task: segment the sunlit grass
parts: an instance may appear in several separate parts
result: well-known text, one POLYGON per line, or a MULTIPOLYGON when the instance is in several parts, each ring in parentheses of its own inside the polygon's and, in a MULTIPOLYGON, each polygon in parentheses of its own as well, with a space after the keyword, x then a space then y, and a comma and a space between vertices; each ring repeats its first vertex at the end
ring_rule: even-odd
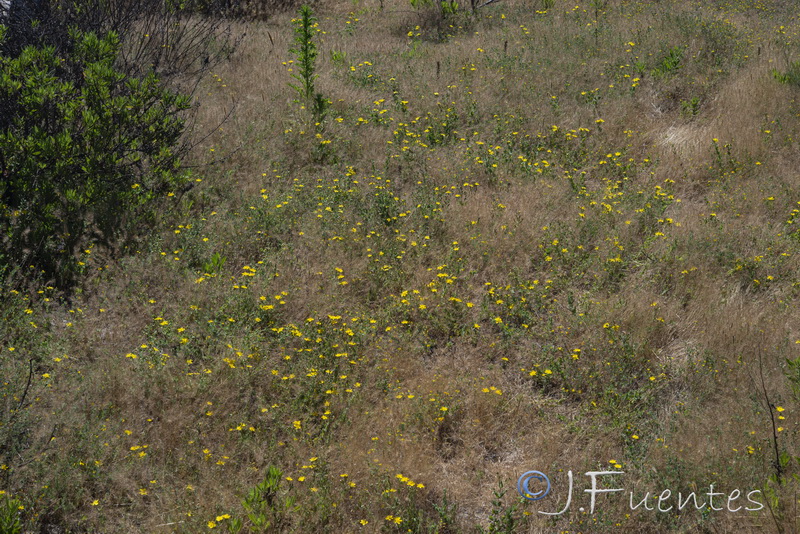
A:
POLYGON ((123 258, 109 258, 99 247, 85 251, 86 288, 68 305, 46 281, 26 292, 4 292, 1 347, 0 490, 13 497, 26 524, 91 532, 470 532, 514 517, 514 532, 735 531, 750 520, 754 531, 792 531, 797 469, 798 374, 787 362, 800 358, 798 201, 796 88, 773 79, 772 70, 787 71, 797 39, 797 17, 779 2, 608 2, 600 12, 593 3, 500 2, 442 22, 408 10, 405 3, 360 2, 319 6, 315 89, 332 101, 323 120, 293 102, 292 13, 250 26, 244 48, 205 83, 201 119, 212 126, 237 103, 235 113, 194 155, 197 164, 219 158, 217 165, 198 167, 195 187, 163 213, 159 229, 123 258), (629 509, 627 497, 601 499, 602 515, 572 511, 552 520, 536 512, 557 506, 517 502, 516 477, 534 468, 550 474, 563 489, 565 471, 622 469, 625 488, 645 491, 761 490, 767 512, 686 511, 681 514, 629 509), (775 446, 787 465, 775 468, 775 446))

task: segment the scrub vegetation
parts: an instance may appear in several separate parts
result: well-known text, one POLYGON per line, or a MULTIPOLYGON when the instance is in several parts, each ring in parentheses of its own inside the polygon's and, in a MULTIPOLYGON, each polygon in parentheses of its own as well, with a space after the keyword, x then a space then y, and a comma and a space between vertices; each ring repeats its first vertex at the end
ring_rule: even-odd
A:
POLYGON ((493 1, 321 0, 313 4, 201 2, 163 5, 178 29, 214 22, 200 40, 169 41, 170 31, 140 34, 136 17, 121 31, 104 22, 77 27, 48 48, 46 36, 29 36, 30 49, 5 44, 0 59, 0 255, 0 533, 397 532, 429 533, 796 532, 798 527, 800 363, 800 11, 791 1, 500 0, 493 1), (550 477, 551 493, 539 501, 525 500, 516 490, 519 476, 534 469, 550 477), (625 490, 598 495, 591 511, 588 471, 617 472, 597 477, 598 487, 625 490), (179 63, 151 59, 190 42, 179 63))

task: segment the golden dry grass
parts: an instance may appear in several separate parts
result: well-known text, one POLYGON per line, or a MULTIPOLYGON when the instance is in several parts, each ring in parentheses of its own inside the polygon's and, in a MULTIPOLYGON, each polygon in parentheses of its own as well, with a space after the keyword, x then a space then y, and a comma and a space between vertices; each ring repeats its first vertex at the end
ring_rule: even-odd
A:
POLYGON ((236 532, 299 532, 619 532, 792 532, 796 530, 798 396, 787 361, 800 358, 798 238, 792 210, 799 208, 797 88, 776 82, 770 69, 788 70, 787 52, 797 45, 797 20, 782 3, 609 2, 596 21, 593 3, 501 1, 444 22, 401 1, 320 2, 316 89, 332 102, 326 120, 318 126, 289 86, 293 12, 240 26, 248 35, 232 60, 219 68, 200 91, 198 123, 207 130, 234 112, 193 154, 194 162, 221 161, 195 171, 199 184, 169 210, 136 253, 116 261, 93 259, 94 274, 71 307, 52 291, 8 296, 2 341, 6 410, 22 395, 29 357, 38 361, 31 397, 16 435, 19 454, 4 460, 0 489, 24 502, 23 517, 31 532, 236 532), (707 491, 710 483, 723 492, 760 490, 765 508, 757 512, 629 510, 628 493, 707 491), (621 469, 625 495, 599 498, 597 513, 579 512, 591 469, 621 469), (261 510, 272 526, 258 529, 242 502, 272 466, 280 468, 282 484, 261 510), (555 495, 539 502, 523 502, 514 490, 518 476, 535 468, 552 476, 555 495), (537 513, 563 506, 567 470, 576 476, 571 511, 554 520, 537 513), (686 47, 675 72, 655 73, 673 47, 686 47), (779 472, 773 463, 776 445, 788 462, 779 472), (225 258, 224 266, 210 273, 213 253, 225 258), (696 114, 685 113, 692 97, 700 99, 696 114), (503 513, 514 519, 514 527, 500 525, 503 513))

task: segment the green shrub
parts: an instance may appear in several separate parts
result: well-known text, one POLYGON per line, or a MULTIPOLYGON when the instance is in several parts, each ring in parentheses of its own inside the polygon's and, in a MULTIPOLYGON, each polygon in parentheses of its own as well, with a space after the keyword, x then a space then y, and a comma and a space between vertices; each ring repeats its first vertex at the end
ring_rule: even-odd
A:
POLYGON ((217 16, 196 16, 192 2, 180 0, 18 0, 17 4, 23 6, 19 15, 12 16, 1 22, 7 26, 7 39, 0 43, 0 53, 16 58, 26 46, 52 46, 61 58, 70 55, 74 46, 71 30, 104 35, 111 31, 115 32, 121 44, 116 66, 119 71, 131 76, 142 77, 152 70, 161 78, 162 85, 179 84, 190 88, 195 80, 229 57, 241 39, 242 34, 233 31, 229 22, 217 16))
MULTIPOLYGON (((104 36, 74 31, 70 33, 73 46, 70 54, 57 54, 54 47, 26 47, 16 58, 0 54, 0 252, 8 266, 35 267, 63 288, 71 286, 80 270, 79 251, 93 241, 110 245, 133 224, 140 209, 156 197, 180 185, 184 178, 178 171, 179 142, 185 127, 182 112, 190 108, 189 98, 165 89, 154 72, 139 78, 126 76, 114 67, 121 45, 115 32, 104 36)), ((7 29, 0 25, 0 43, 7 29)))

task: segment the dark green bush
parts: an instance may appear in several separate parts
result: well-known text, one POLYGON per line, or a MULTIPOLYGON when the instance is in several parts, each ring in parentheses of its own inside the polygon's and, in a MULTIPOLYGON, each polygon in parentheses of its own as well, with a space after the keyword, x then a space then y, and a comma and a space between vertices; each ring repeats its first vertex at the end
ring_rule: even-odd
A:
MULTIPOLYGON (((126 75, 116 67, 121 41, 113 31, 102 37, 96 34, 71 31, 72 51, 59 54, 53 46, 26 47, 16 56, 0 55, 0 233, 0 269, 33 266, 64 289, 72 286, 81 267, 79 251, 93 241, 111 246, 153 197, 178 187, 185 178, 179 171, 180 141, 186 121, 182 113, 190 107, 189 98, 166 89, 153 71, 140 77, 126 75)), ((5 39, 6 28, 0 25, 0 42, 5 39)))

